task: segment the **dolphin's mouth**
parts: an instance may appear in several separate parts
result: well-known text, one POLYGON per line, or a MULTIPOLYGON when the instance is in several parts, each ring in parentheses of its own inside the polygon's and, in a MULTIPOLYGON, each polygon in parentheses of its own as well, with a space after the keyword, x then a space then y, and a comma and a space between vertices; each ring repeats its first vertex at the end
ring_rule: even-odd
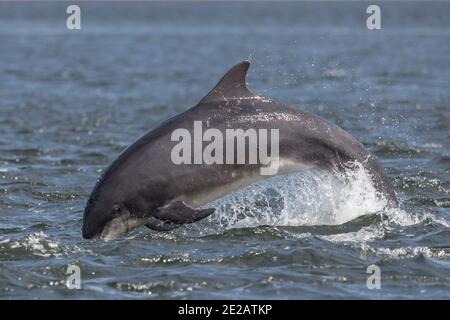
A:
POLYGON ((113 240, 118 238, 130 231, 129 218, 128 214, 124 214, 118 216, 114 218, 106 224, 101 234, 100 235, 100 239, 107 240, 113 240))
POLYGON ((100 239, 108 241, 109 240, 114 240, 126 234, 130 231, 134 229, 147 223, 149 219, 143 218, 134 217, 127 213, 118 216, 108 222, 99 236, 100 239))

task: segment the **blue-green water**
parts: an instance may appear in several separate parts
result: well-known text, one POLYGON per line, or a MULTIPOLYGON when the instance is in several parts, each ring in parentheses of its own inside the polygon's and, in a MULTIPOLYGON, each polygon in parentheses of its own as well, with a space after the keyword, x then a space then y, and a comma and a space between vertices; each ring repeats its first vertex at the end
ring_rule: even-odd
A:
POLYGON ((367 3, 324 2, 166 3, 81 3, 82 30, 67 31, 65 24, 67 3, 0 3, 0 297, 4 299, 105 298, 210 298, 241 299, 252 298, 299 299, 312 298, 450 298, 450 3, 438 2, 426 4, 419 2, 381 3, 382 30, 366 30, 367 3), (402 206, 381 216, 370 214, 381 207, 363 173, 355 172, 344 187, 339 179, 313 172, 277 178, 250 187, 213 204, 219 211, 205 221, 167 233, 158 233, 142 228, 130 233, 126 238, 109 242, 82 240, 81 235, 82 211, 98 175, 126 146, 160 122, 192 106, 211 89, 227 68, 245 58, 252 61, 247 83, 254 92, 320 115, 352 133, 380 159, 397 191, 402 206), (65 286, 66 270, 71 263, 81 268, 81 290, 70 290, 65 286), (381 290, 369 290, 366 285, 368 265, 377 264, 381 271, 381 290))

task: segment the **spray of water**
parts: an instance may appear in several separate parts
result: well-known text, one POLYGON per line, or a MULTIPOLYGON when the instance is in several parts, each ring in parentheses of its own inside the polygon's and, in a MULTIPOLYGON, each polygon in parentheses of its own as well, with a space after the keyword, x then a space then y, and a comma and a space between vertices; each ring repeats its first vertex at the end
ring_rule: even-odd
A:
POLYGON ((363 215, 370 214, 381 211, 386 205, 386 201, 378 195, 371 181, 371 177, 361 165, 357 165, 352 169, 338 174, 320 171, 310 171, 278 176, 255 183, 248 187, 231 194, 212 203, 213 207, 217 208, 217 212, 210 217, 210 221, 224 229, 252 227, 261 225, 280 226, 327 225, 335 225, 344 223, 363 215))

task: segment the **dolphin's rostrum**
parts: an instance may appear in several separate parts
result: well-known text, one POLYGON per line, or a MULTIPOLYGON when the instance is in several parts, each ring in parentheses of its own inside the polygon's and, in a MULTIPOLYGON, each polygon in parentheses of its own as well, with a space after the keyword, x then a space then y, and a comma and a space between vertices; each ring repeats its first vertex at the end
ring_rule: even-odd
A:
POLYGON ((344 130, 318 116, 291 108, 275 101, 257 96, 247 89, 245 78, 249 65, 249 61, 243 61, 230 69, 213 89, 194 107, 166 121, 146 134, 124 151, 109 167, 98 181, 88 201, 84 214, 82 232, 84 238, 114 239, 139 226, 145 225, 154 230, 168 231, 187 223, 192 223, 204 218, 213 213, 214 209, 197 209, 202 205, 261 179, 268 177, 260 174, 261 164, 176 164, 171 161, 171 151, 177 142, 171 140, 171 135, 174 130, 183 128, 192 133, 195 121, 201 121, 210 127, 225 132, 228 128, 279 130, 279 155, 280 173, 292 172, 311 168, 341 170, 348 161, 355 161, 361 163, 369 173, 379 196, 385 198, 389 206, 397 206, 397 200, 391 184, 377 161, 372 157, 364 146, 344 130))

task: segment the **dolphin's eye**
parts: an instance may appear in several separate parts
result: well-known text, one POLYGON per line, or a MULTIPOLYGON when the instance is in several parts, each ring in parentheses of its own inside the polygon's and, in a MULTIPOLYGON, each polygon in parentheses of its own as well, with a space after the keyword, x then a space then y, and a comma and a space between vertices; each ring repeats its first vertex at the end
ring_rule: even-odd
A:
POLYGON ((114 205, 112 210, 114 215, 116 215, 120 214, 122 209, 121 208, 119 205, 114 205))

